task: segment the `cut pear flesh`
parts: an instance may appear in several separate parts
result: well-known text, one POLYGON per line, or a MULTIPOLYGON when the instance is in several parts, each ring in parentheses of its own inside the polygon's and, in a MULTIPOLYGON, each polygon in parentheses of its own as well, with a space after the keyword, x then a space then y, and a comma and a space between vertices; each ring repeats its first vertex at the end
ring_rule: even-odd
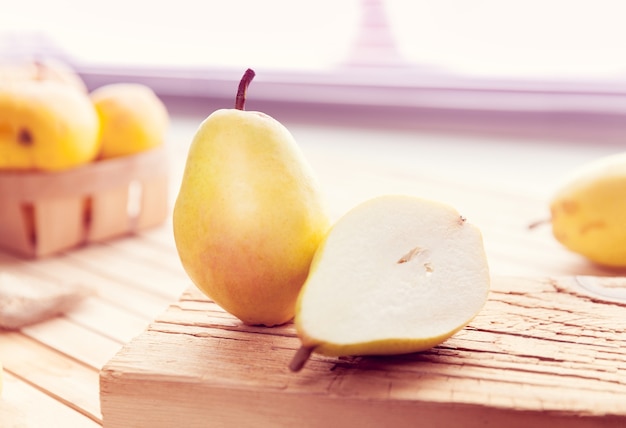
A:
POLYGON ((300 370, 311 352, 335 356, 401 354, 425 350, 441 343, 467 325, 486 303, 490 284, 490 273, 480 230, 465 220, 454 208, 441 203, 408 196, 380 196, 356 207, 341 218, 332 228, 316 252, 308 278, 298 296, 295 325, 303 346, 292 362, 291 370, 300 370))

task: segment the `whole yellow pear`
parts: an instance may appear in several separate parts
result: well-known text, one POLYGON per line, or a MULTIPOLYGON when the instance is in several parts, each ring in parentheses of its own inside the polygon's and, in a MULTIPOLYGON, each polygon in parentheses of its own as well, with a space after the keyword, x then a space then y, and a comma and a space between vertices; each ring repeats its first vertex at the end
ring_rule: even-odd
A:
POLYGON ((589 163, 574 171, 564 179, 564 183, 555 194, 550 203, 552 230, 556 239, 569 249, 586 257, 596 263, 612 267, 626 267, 626 152, 601 158, 589 163))
POLYGON ((151 88, 145 85, 136 83, 116 83, 102 86, 92 91, 90 95, 101 121, 101 149, 100 158, 104 159, 130 155, 157 147, 164 143, 169 124, 169 117, 168 112, 164 104, 151 88))
POLYGON ((52 81, 20 81, 7 84, 0 84, 0 162, 0 169, 58 171, 81 165, 94 160, 99 150, 99 123, 97 114, 87 94, 69 85, 52 81))
POLYGON ((324 207, 317 179, 290 132, 280 123, 264 113, 242 110, 245 91, 255 72, 248 69, 241 82, 235 109, 218 109, 202 122, 191 144, 180 189, 173 212, 173 226, 176 245, 182 264, 197 287, 224 309, 237 317, 246 324, 271 326, 285 323, 293 318, 297 296, 307 276, 312 258, 330 223, 324 207))

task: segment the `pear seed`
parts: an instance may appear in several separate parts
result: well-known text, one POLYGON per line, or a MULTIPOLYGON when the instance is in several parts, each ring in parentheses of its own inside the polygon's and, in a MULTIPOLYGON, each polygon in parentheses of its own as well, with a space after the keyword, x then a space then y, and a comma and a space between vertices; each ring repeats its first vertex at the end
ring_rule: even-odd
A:
POLYGON ((424 262, 424 267, 427 274, 428 275, 434 272, 434 268, 431 262, 426 262, 425 264, 424 262))

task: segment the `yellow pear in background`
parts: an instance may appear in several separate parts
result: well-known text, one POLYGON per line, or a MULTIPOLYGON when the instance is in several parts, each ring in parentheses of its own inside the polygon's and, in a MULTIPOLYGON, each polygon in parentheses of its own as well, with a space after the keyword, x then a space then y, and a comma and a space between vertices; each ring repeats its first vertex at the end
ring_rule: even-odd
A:
POLYGON ((563 183, 553 197, 550 204, 552 228, 555 238, 567 248, 586 257, 596 263, 612 267, 626 267, 626 152, 603 157, 574 170, 569 176, 564 177, 563 183))
POLYGON ((329 226, 317 179, 292 135, 282 124, 264 113, 244 110, 245 92, 255 73, 249 69, 242 78, 236 100, 236 109, 218 109, 202 122, 190 146, 182 181, 173 214, 173 226, 176 245, 183 266, 196 286, 223 308, 247 324, 271 326, 285 323, 293 318, 297 295, 307 276, 313 255, 329 226))
POLYGON ((105 159, 136 154, 160 146, 164 143, 169 124, 169 114, 164 104, 151 88, 145 85, 136 83, 116 83, 102 86, 94 90, 90 95, 98 113, 101 123, 101 149, 100 158, 105 159))
POLYGON ((453 208, 441 203, 408 196, 390 195, 377 197, 356 207, 343 216, 332 228, 316 253, 310 272, 297 301, 295 325, 302 344, 289 367, 294 371, 300 371, 312 352, 333 356, 402 354, 426 350, 443 342, 469 323, 486 303, 490 285, 490 274, 481 234, 478 228, 468 222, 453 208))
POLYGON ((94 160, 99 150, 99 120, 94 107, 86 93, 70 85, 53 81, 32 81, 24 80, 0 85, 0 163, 0 169, 58 171, 81 165, 94 160))

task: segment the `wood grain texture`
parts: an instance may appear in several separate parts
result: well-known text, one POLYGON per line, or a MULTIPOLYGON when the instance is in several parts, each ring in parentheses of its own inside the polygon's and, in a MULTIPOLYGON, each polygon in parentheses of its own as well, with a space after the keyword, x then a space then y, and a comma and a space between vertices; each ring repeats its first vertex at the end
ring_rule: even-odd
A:
POLYGON ((87 263, 78 255, 81 251, 35 260, 19 258, 11 254, 0 252, 0 272, 15 273, 31 281, 50 283, 71 280, 88 288, 94 293, 64 315, 15 331, 0 331, 0 360, 3 364, 6 384, 0 400, 0 427, 56 428, 101 426, 98 373, 104 364, 113 357, 123 344, 142 333, 148 324, 190 285, 179 265, 177 285, 172 280, 176 275, 175 264, 157 261, 170 257, 172 250, 145 240, 139 234, 133 238, 132 252, 122 250, 126 245, 122 240, 92 245, 93 257, 98 257, 102 253, 96 248, 104 248, 124 259, 124 274, 115 269, 106 269, 107 257, 102 257, 102 263, 87 263), (157 271, 164 269, 170 290, 166 297, 151 291, 155 275, 143 277, 145 263, 157 271), (137 271, 132 282, 127 281, 133 271, 137 271), (151 263, 146 262, 146 257, 153 259, 151 263))
MULTIPOLYGON (((15 332, 3 332, 0 336, 0 356, 5 367, 5 372, 25 381, 43 391, 48 395, 97 422, 102 419, 98 401, 98 392, 91 387, 98 375, 96 371, 84 365, 73 358, 68 358, 62 353, 47 347, 30 338, 15 332)), ((3 390, 3 396, 7 392, 3 390)))
POLYGON ((300 343, 291 324, 276 328, 256 328, 242 325, 192 287, 144 332, 125 346, 100 372, 102 418, 106 428, 194 426, 231 427, 413 426, 427 419, 429 426, 548 426, 566 422, 569 427, 626 426, 626 302, 618 299, 626 288, 626 278, 569 277, 530 279, 496 277, 487 304, 469 326, 443 344, 425 352, 400 356, 335 358, 314 355, 300 373, 289 372, 288 364, 300 343), (608 289, 606 297, 597 293, 608 289))
POLYGON ((77 411, 70 406, 60 405, 59 401, 41 391, 34 386, 8 373, 4 373, 4 388, 0 405, 0 425, 4 428, 42 427, 57 428, 77 427, 86 428, 97 428, 102 425, 98 422, 93 420, 77 411))

